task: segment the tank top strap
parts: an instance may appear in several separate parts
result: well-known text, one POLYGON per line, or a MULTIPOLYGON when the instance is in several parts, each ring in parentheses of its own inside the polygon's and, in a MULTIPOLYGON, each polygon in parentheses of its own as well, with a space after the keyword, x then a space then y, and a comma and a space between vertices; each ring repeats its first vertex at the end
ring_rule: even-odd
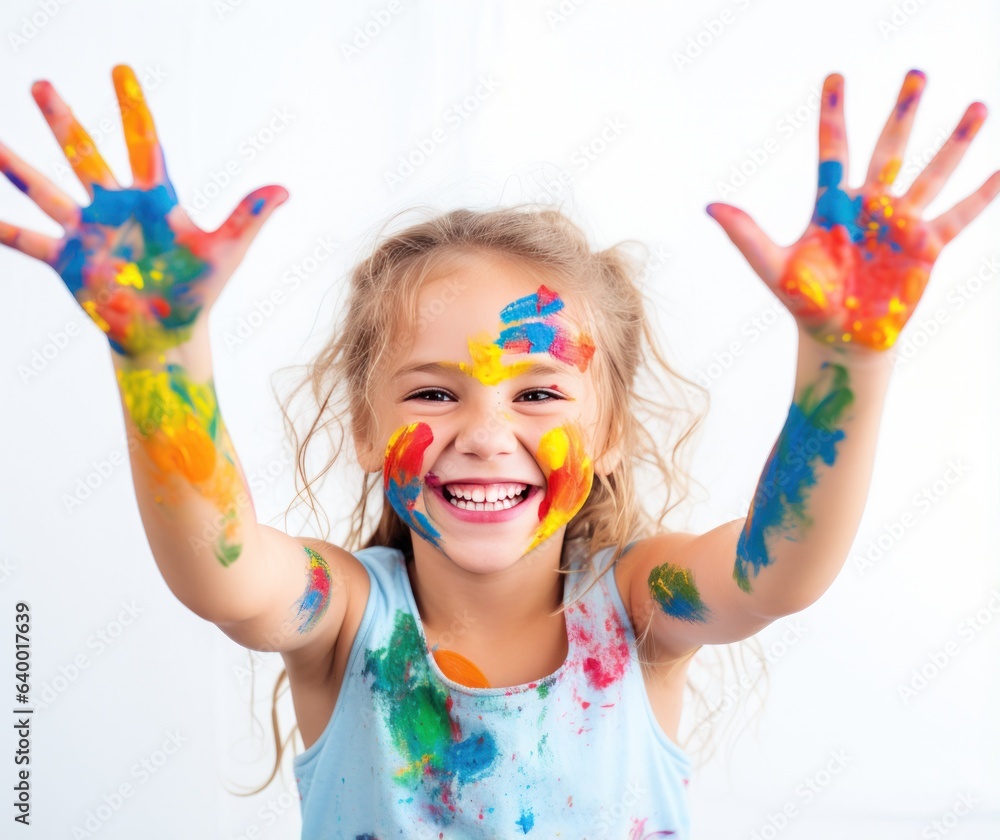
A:
POLYGON ((631 624, 618 591, 613 568, 607 568, 614 551, 614 545, 598 550, 589 561, 582 561, 582 571, 572 573, 567 583, 568 592, 566 599, 566 619, 570 659, 579 663, 578 678, 584 683, 580 688, 591 694, 596 692, 605 694, 609 702, 620 696, 625 681, 632 670, 630 644, 633 638, 631 624))

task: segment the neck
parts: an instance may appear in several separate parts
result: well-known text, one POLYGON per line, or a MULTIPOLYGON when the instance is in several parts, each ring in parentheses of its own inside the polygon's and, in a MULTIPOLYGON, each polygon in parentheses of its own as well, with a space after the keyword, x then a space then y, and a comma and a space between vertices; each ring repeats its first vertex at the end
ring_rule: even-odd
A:
POLYGON ((449 647, 448 638, 463 637, 489 644, 498 644, 528 628, 538 627, 540 623, 551 619, 550 614, 562 604, 565 575, 559 572, 563 535, 561 530, 515 564, 499 572, 477 573, 464 568, 414 534, 414 557, 407 569, 421 621, 429 638, 441 640, 442 647, 449 647))

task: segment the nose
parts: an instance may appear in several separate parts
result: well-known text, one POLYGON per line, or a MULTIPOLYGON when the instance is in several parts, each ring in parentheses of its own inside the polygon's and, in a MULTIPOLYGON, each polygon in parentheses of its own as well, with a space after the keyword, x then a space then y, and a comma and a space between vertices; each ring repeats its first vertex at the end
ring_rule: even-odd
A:
POLYGON ((461 454, 473 454, 484 460, 488 460, 498 455, 516 452, 517 439, 514 433, 512 420, 499 403, 483 400, 474 407, 470 406, 455 442, 455 450, 461 454))

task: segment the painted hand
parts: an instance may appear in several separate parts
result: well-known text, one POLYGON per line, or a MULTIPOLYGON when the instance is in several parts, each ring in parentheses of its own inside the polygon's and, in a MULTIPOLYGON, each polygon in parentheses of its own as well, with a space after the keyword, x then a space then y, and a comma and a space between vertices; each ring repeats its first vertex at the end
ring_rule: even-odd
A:
POLYGON ((220 228, 210 233, 197 228, 180 205, 166 171, 164 157, 140 87, 131 68, 119 64, 112 71, 133 175, 133 187, 122 188, 88 135, 49 82, 43 80, 32 85, 32 95, 93 203, 84 208, 0 143, 0 171, 64 229, 66 235, 58 239, 0 222, 0 242, 53 266, 81 306, 108 337, 113 350, 129 358, 159 352, 187 341, 198 317, 204 317, 272 210, 288 198, 285 188, 267 185, 246 196, 220 228))
POLYGON ((930 222, 920 218, 924 209, 939 194, 985 119, 987 109, 981 102, 970 105, 947 142, 901 197, 892 192, 918 103, 926 82, 922 72, 913 70, 906 75, 898 99, 875 148, 864 184, 857 190, 847 187, 848 155, 843 112, 843 78, 835 73, 825 80, 820 121, 818 194, 812 220, 799 240, 788 248, 775 245, 747 214, 733 206, 717 203, 707 208, 761 278, 789 310, 806 333, 840 351, 863 353, 891 348, 924 292, 932 266, 942 248, 984 209, 1000 191, 1000 172, 996 172, 975 192, 930 222))

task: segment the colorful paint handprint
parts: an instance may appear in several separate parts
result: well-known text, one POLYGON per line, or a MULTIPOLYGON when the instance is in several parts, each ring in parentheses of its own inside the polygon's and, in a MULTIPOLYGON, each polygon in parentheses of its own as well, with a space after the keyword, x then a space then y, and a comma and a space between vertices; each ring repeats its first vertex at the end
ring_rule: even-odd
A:
POLYGON ((825 82, 820 126, 818 194, 813 215, 805 234, 793 245, 783 248, 774 244, 744 212, 725 204, 711 204, 707 211, 718 221, 755 270, 811 336, 838 351, 884 351, 891 347, 919 302, 939 252, 1000 192, 1000 173, 995 173, 974 193, 931 222, 921 218, 922 212, 940 191, 985 120, 986 109, 980 102, 969 106, 952 135, 903 196, 891 193, 925 82, 924 74, 915 70, 907 74, 897 100, 873 154, 865 182, 857 191, 847 186, 847 149, 843 115, 843 78, 832 74, 825 82))
POLYGON ((238 500, 243 489, 232 447, 221 421, 211 380, 196 382, 177 358, 164 355, 188 341, 271 211, 288 196, 281 186, 264 187, 247 196, 219 229, 211 233, 196 228, 179 205, 142 90, 129 66, 119 65, 112 71, 133 175, 132 187, 121 187, 87 133, 49 82, 36 82, 31 91, 69 163, 93 201, 83 208, 9 149, 0 145, 0 171, 64 229, 64 237, 57 239, 0 222, 0 242, 47 263, 61 276, 68 290, 106 336, 118 360, 117 373, 124 403, 144 450, 158 471, 160 503, 175 500, 178 479, 212 501, 221 514, 213 553, 224 567, 234 562, 241 552, 238 500))

